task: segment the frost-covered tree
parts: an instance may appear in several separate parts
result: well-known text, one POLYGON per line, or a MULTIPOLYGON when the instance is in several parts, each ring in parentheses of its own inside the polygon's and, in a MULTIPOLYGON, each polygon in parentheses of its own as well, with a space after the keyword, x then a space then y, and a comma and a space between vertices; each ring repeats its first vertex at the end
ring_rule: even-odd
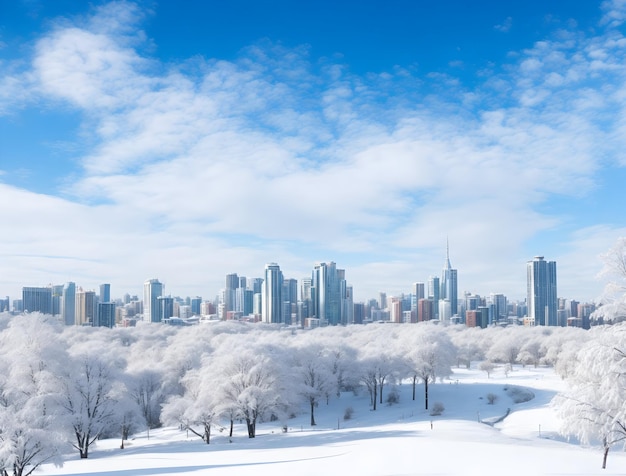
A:
POLYGON ((448 334, 441 330, 430 326, 421 326, 419 334, 409 336, 410 349, 405 356, 405 361, 409 366, 413 382, 415 394, 415 386, 417 381, 420 380, 424 383, 424 399, 425 409, 429 409, 429 384, 436 381, 437 376, 442 377, 449 376, 452 372, 451 367, 455 361, 456 357, 456 350, 448 334))
POLYGON ((125 391, 119 387, 123 385, 120 377, 121 363, 98 354, 82 352, 72 356, 67 360, 65 370, 59 375, 62 394, 58 401, 66 426, 74 436, 73 446, 78 450, 81 458, 88 458, 89 448, 115 420, 117 397, 125 391))
POLYGON ((569 390, 557 398, 555 402, 563 423, 561 430, 563 434, 576 436, 582 443, 600 443, 603 448, 603 460, 602 467, 606 469, 606 462, 609 450, 613 446, 620 443, 623 447, 626 440, 626 373, 626 325, 603 328, 596 328, 594 337, 576 355, 577 364, 567 376, 569 390))
POLYGON ((486 358, 493 362, 507 363, 512 366, 517 362, 520 350, 526 340, 527 336, 522 333, 519 328, 512 327, 508 329, 498 329, 497 334, 494 338, 493 344, 486 354, 486 358))
POLYGON ((315 427, 315 409, 321 400, 329 395, 337 392, 337 388, 338 380, 336 375, 333 371, 333 366, 334 362, 329 355, 325 353, 321 345, 306 342, 304 346, 292 347, 289 352, 292 356, 292 376, 296 382, 295 391, 305 400, 309 407, 310 413, 310 425, 315 427))
POLYGON ((545 354, 546 349, 544 345, 542 336, 534 336, 526 341, 521 347, 517 359, 524 365, 532 364, 536 368, 545 354))
POLYGON ((65 357, 64 351, 59 341, 59 327, 48 321, 51 317, 34 313, 11 321, 8 327, 0 333, 0 473, 4 476, 29 476, 42 464, 52 462, 59 465, 63 463, 59 456, 66 444, 65 435, 60 431, 54 405, 54 400, 58 390, 55 374, 58 370, 55 365, 64 361, 65 357))
POLYGON ((486 360, 488 361, 484 361, 479 364, 479 370, 486 372, 488 378, 490 378, 490 376, 493 371, 496 367, 495 364, 490 361, 486 360))
POLYGON ((599 275, 607 281, 600 300, 600 305, 596 311, 592 314, 591 318, 605 322, 619 322, 626 319, 626 237, 620 237, 609 251, 601 257, 605 265, 599 275))
POLYGON ((463 364, 466 368, 470 368, 472 361, 479 361, 484 359, 485 350, 487 347, 487 333, 484 329, 476 328, 465 328, 462 326, 451 326, 448 328, 453 330, 450 334, 453 343, 457 350, 457 368, 463 364))
POLYGON ((282 380, 283 376, 279 363, 260 348, 254 349, 251 345, 234 353, 227 354, 219 353, 220 357, 215 361, 221 370, 223 378, 221 386, 225 398, 246 422, 249 438, 254 438, 256 434, 256 423, 262 418, 274 412, 279 413, 287 404, 284 398, 285 394, 285 387, 282 380))
POLYGON ((179 424, 184 428, 202 439, 206 444, 210 444, 211 428, 217 418, 217 410, 218 382, 210 360, 205 356, 202 366, 198 369, 192 369, 183 377, 182 382, 185 391, 182 396, 172 396, 163 407, 163 419, 166 424, 179 424))
POLYGON ((165 400, 162 383, 162 374, 155 369, 141 369, 128 374, 127 383, 127 388, 130 396, 138 406, 142 414, 148 428, 156 428, 160 426, 160 417, 161 407, 165 400))

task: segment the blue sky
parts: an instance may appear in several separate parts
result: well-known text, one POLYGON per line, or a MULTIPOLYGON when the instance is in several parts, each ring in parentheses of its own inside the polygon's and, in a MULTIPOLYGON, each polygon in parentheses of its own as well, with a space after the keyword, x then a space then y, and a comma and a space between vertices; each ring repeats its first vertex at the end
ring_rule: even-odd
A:
POLYGON ((524 2, 406 1, 386 2, 188 1, 182 9, 177 2, 84 2, 0 1, 0 205, 4 238, 0 243, 0 295, 18 296, 21 286, 73 281, 87 289, 110 281, 113 296, 139 292, 144 279, 159 277, 173 295, 215 296, 228 272, 261 277, 266 262, 278 262, 287 277, 306 277, 316 261, 336 261, 361 301, 385 290, 390 295, 411 291, 411 283, 441 274, 448 237, 452 263, 459 271, 459 290, 482 294, 505 292, 511 299, 525 298, 525 262, 538 254, 558 262, 559 296, 583 300, 596 299, 602 290, 600 257, 624 232, 626 70, 625 1, 528 1, 524 2))

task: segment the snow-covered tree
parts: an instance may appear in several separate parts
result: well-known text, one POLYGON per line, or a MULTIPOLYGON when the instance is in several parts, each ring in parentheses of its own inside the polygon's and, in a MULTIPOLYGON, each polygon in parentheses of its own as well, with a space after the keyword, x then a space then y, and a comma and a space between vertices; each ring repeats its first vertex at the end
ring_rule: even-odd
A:
POLYGON ((7 329, 0 333, 0 473, 4 476, 29 476, 42 464, 51 462, 61 465, 60 453, 65 447, 66 441, 63 434, 59 429, 54 406, 54 399, 58 390, 55 374, 58 370, 55 365, 64 361, 65 355, 58 338, 59 328, 48 321, 51 317, 33 313, 11 321, 7 329))
POLYGON ((604 322, 619 322, 626 319, 626 237, 620 237, 607 253, 602 256, 604 267, 600 274, 607 281, 600 300, 600 305, 596 311, 591 315, 592 319, 601 320, 604 322))
POLYGON ((575 436, 584 444, 599 442, 603 448, 603 460, 602 467, 605 468, 609 449, 614 445, 619 444, 623 446, 626 441, 626 373, 626 325, 603 328, 596 328, 594 338, 583 347, 576 356, 577 364, 567 376, 569 390, 557 398, 555 402, 563 423, 561 431, 565 434, 575 436))
POLYGON ((185 391, 182 396, 172 396, 163 407, 163 419, 166 424, 179 424, 184 428, 202 439, 206 444, 210 444, 211 428, 217 418, 217 399, 218 391, 217 386, 218 382, 210 360, 206 355, 202 366, 198 369, 192 369, 183 377, 182 382, 185 391))
POLYGON ((452 372, 451 368, 456 358, 456 350, 448 334, 437 328, 426 326, 421 326, 419 334, 410 336, 410 344, 411 348, 406 355, 405 361, 409 366, 410 370, 410 374, 413 379, 414 391, 416 382, 420 379, 424 385, 424 393, 425 409, 429 409, 429 384, 436 381, 437 376, 442 377, 449 376, 452 372))
POLYGON ((117 398, 124 390, 119 388, 122 384, 120 377, 120 363, 93 353, 80 353, 69 357, 65 371, 59 375, 62 393, 58 400, 65 420, 65 424, 74 436, 73 446, 78 450, 81 458, 88 458, 89 448, 115 420, 117 398))
POLYGON ((292 375, 296 382, 296 392, 303 397, 309 406, 310 414, 310 425, 315 427, 315 409, 321 400, 329 395, 337 392, 338 379, 333 370, 334 362, 329 355, 325 354, 321 345, 313 344, 307 342, 303 347, 291 347, 292 361, 293 365, 292 370, 292 375))
POLYGON ((159 427, 161 423, 160 418, 161 407, 165 400, 162 385, 162 374, 155 369, 141 369, 128 374, 127 386, 130 397, 136 402, 142 414, 148 428, 155 428, 159 427))
POLYGON ((282 374, 279 364, 260 348, 249 346, 230 354, 220 353, 219 366, 223 376, 223 381, 221 386, 225 398, 242 418, 246 421, 249 438, 254 438, 256 434, 256 425, 259 420, 273 412, 279 413, 287 403, 284 398, 285 389, 282 380, 282 374))

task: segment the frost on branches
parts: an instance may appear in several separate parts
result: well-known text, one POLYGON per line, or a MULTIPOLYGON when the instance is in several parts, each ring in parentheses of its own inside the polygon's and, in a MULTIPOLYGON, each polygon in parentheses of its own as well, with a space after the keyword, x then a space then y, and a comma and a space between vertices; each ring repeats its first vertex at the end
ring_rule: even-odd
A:
POLYGON ((612 446, 618 445, 623 446, 626 441, 626 373, 626 324, 621 324, 616 326, 598 327, 591 331, 596 333, 595 338, 586 343, 576 356, 576 364, 566 377, 570 388, 567 393, 556 398, 554 402, 562 419, 562 434, 576 437, 582 444, 600 444, 603 449, 603 459, 602 468, 606 468, 606 463, 609 450, 612 446))
POLYGON ((604 267, 600 274, 601 277, 608 280, 600 299, 600 307, 592 314, 592 318, 604 323, 612 323, 626 320, 626 237, 621 237, 609 251, 602 256, 604 267))

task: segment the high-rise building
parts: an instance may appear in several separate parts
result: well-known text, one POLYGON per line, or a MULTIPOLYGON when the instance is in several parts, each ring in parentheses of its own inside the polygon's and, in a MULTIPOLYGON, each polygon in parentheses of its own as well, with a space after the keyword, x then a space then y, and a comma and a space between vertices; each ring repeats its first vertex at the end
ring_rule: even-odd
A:
POLYGON ((157 306, 158 322, 163 322, 164 319, 169 319, 175 315, 174 310, 174 299, 170 296, 160 296, 156 298, 157 302, 157 306))
POLYGON ((428 298, 432 303, 433 312, 432 317, 433 319, 437 319, 439 316, 438 312, 439 308, 440 292, 440 281, 438 277, 430 276, 428 282, 428 298))
MULTIPOLYGON (((223 301, 223 311, 224 315, 231 311, 239 311, 239 309, 236 309, 236 290, 240 288, 240 277, 235 273, 227 274, 226 277, 225 284, 226 286, 222 293, 221 298, 222 303, 223 301)), ((245 277, 244 280, 245 283, 245 277)))
POLYGON ((505 295, 496 293, 491 293, 491 302, 494 306, 494 311, 493 315, 495 321, 504 320, 508 317, 507 300, 505 295))
POLYGON ((556 261, 545 261, 543 256, 535 256, 532 261, 528 261, 527 266, 527 294, 528 316, 535 325, 540 325, 557 326, 557 288, 556 265, 556 261))
POLYGON ((76 287, 74 282, 69 282, 64 285, 62 299, 62 311, 61 311, 65 325, 76 325, 76 287))
POLYGON ((161 317, 159 313, 158 302, 158 297, 163 296, 164 285, 157 280, 159 279, 151 279, 144 282, 143 311, 144 320, 151 322, 160 322, 161 317))
POLYGON ((283 274, 278 264, 274 263, 270 263, 265 266, 265 278, 262 285, 262 321, 265 323, 283 323, 283 300, 282 296, 283 286, 283 274))
POLYGON ((417 305, 417 322, 430 321, 433 317, 433 301, 429 299, 419 299, 417 305))
POLYGON ((100 289, 99 302, 103 303, 107 303, 111 302, 110 293, 110 284, 100 284, 100 289))
POLYGON ((198 296, 196 297, 191 299, 190 303, 191 307, 191 311, 192 315, 196 315, 197 316, 201 315, 201 310, 202 298, 198 296))
POLYGON ((335 262, 326 263, 322 262, 315 265, 312 275, 312 282, 311 289, 313 309, 313 317, 320 319, 321 323, 332 325, 337 325, 342 323, 341 316, 342 308, 341 281, 345 276, 345 270, 337 270, 335 262))
POLYGON ((99 302, 97 305, 97 319, 93 326, 113 328, 116 322, 116 308, 115 303, 109 302, 99 302))
POLYGON ((22 304, 24 312, 39 312, 43 314, 52 314, 53 311, 52 306, 52 287, 22 287, 22 304))
POLYGON ((282 297, 284 304, 284 311, 283 315, 284 323, 289 325, 297 323, 297 305, 298 301, 297 296, 297 280, 292 278, 283 279, 283 292, 282 297))
POLYGON ((5 299, 0 299, 0 312, 9 312, 10 308, 10 303, 9 296, 8 297, 7 295, 5 299))
POLYGON ((62 311, 62 305, 63 285, 51 285, 52 297, 52 315, 56 316, 61 315, 62 311))
POLYGON ((76 293, 75 307, 76 305, 76 316, 75 321, 76 325, 83 325, 92 326, 96 323, 97 300, 95 291, 86 291, 81 288, 80 287, 76 293))
POLYGON ((418 301, 425 298, 425 283, 421 282, 417 282, 413 284, 413 293, 415 297, 415 300, 418 301))
POLYGON ((449 256, 449 245, 447 242, 446 253, 446 259, 442 273, 441 288, 440 299, 448 299, 450 303, 450 309, 451 315, 456 315, 458 311, 458 295, 457 286, 458 288, 457 270, 451 267, 449 256))

